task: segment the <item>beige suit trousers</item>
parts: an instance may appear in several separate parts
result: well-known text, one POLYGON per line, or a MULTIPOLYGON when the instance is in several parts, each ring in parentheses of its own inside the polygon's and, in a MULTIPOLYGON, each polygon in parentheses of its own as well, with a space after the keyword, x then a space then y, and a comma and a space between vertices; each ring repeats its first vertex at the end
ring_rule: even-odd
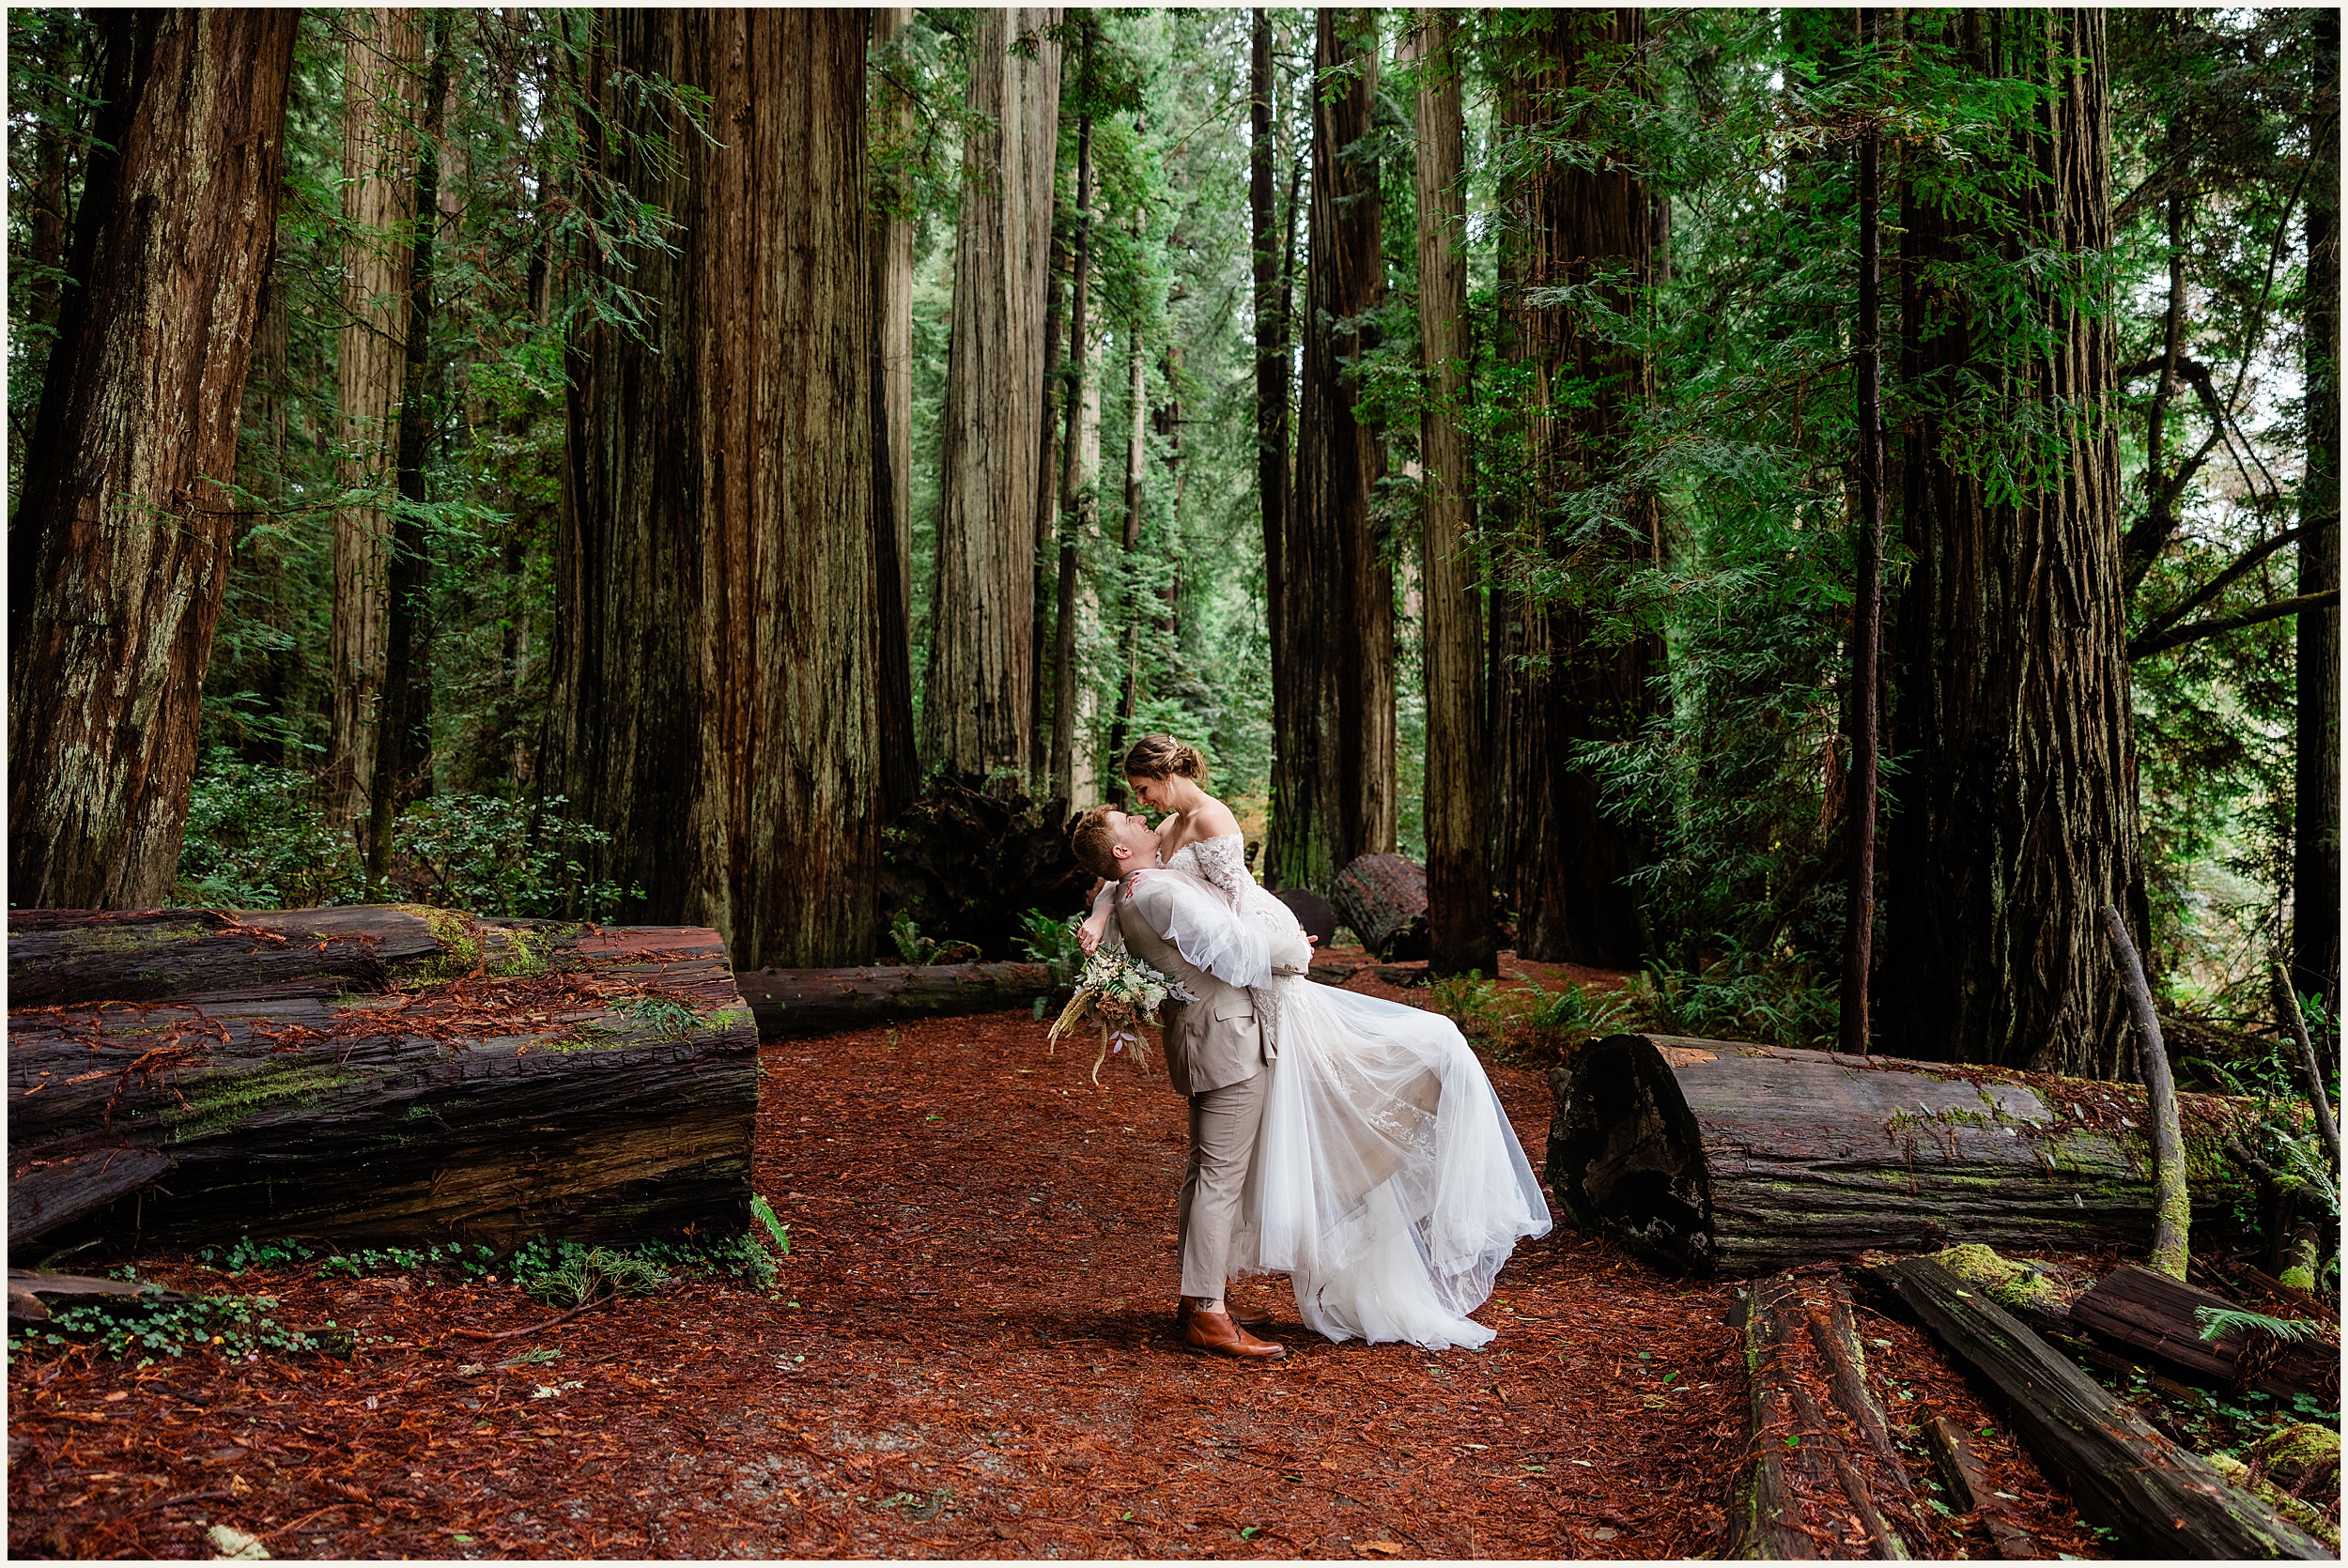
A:
POLYGON ((1267 1099, 1270 1071, 1259 1071, 1246 1080, 1189 1095, 1189 1163, 1181 1195, 1182 1295, 1198 1299, 1222 1298, 1228 1277, 1231 1238, 1267 1099))

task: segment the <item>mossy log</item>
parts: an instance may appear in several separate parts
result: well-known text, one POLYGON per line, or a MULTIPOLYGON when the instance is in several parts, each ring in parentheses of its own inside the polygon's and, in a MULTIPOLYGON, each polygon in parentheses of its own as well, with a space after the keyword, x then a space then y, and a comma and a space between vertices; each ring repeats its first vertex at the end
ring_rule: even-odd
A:
MULTIPOLYGON (((11 1244, 121 1236, 187 1243, 254 1234, 309 1234, 368 1241, 634 1236, 745 1212, 756 1092, 756 1034, 714 931, 697 928, 605 928, 473 920, 435 911, 377 909, 237 915, 172 940, 206 952, 194 965, 175 970, 162 944, 147 942, 145 975, 184 973, 202 990, 124 1000, 90 999, 10 1010, 8 1056, 11 1244), (328 961, 297 972, 268 930, 328 961), (339 948, 371 946, 380 972, 338 960, 339 948), (255 963, 240 972, 223 945, 242 944, 255 963)), ((152 934, 170 930, 161 918, 109 923, 152 934)), ((42 911, 48 930, 72 928, 42 911)))
MULTIPOLYGON (((2011 1249, 2144 1241, 2151 1230, 2155 1196, 2139 1088, 2044 1075, 1663 1036, 1619 1035, 1591 1043, 1550 1077, 1557 1101, 1548 1149, 1547 1175, 1559 1203, 1583 1229, 1613 1235, 1660 1267, 1694 1275, 1745 1275, 1865 1253, 1935 1251, 1963 1241, 2011 1249)), ((2214 1222, 2248 1188, 2217 1146, 2245 1113, 2235 1101, 2185 1095, 2182 1106, 2199 1222, 2214 1222)))
POLYGON ((2064 1481, 2085 1517, 2117 1531, 2132 1555, 2164 1559, 2325 1559, 2335 1554, 2272 1507, 2231 1484, 2209 1462, 2161 1435, 2031 1330, 1931 1258, 1908 1258, 1871 1270, 1954 1357, 1992 1391, 2046 1471, 2064 1481))
POLYGON ((1906 1560, 1929 1544, 1917 1520, 1915 1494, 1881 1407, 1867 1387, 1847 1290, 1840 1280, 1785 1272, 1765 1278, 1740 1292, 1732 1321, 1741 1328, 1749 1378, 1749 1438, 1735 1489, 1727 1556, 1747 1560, 1906 1560))
POLYGON ((863 967, 828 970, 770 969, 739 971, 734 979, 764 1039, 789 1038, 873 1027, 919 1018, 964 1015, 1028 1007, 1039 998, 1050 999, 1059 988, 1046 965, 1028 962, 975 962, 950 965, 863 967))
POLYGON ((1330 901, 1337 917, 1353 930, 1367 951, 1386 962, 1425 959, 1429 955, 1429 896, 1425 869, 1397 853, 1365 853, 1343 868, 1334 882, 1330 901))
POLYGON ((452 948, 436 934, 428 914, 448 924, 456 918, 412 906, 352 906, 286 912, 23 910, 8 914, 8 1004, 14 1010, 97 1001, 129 1002, 286 990, 305 994, 325 986, 357 992, 378 992, 446 963, 452 948))
POLYGON ((2338 1402, 2340 1385, 2340 1348, 2336 1324, 2302 1341, 2279 1341, 2272 1334, 2232 1326, 2214 1339, 2203 1339, 2198 1314, 2201 1310, 2240 1311, 2235 1302, 2149 1268, 2128 1266, 2112 1272, 2070 1304, 2070 1322, 2129 1350, 2144 1353, 2196 1381, 2226 1389, 2248 1387, 2283 1398, 2305 1393, 2331 1406, 2338 1402))

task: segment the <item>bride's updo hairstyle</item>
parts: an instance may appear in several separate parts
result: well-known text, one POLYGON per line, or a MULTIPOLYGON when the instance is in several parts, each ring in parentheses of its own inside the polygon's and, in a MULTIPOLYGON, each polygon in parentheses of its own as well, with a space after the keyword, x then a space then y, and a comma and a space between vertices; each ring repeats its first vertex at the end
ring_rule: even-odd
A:
POLYGON ((1204 790, 1208 780, 1208 765, 1200 751, 1164 733, 1144 736, 1130 747, 1123 761, 1123 774, 1127 778, 1153 780, 1178 776, 1189 778, 1204 790))

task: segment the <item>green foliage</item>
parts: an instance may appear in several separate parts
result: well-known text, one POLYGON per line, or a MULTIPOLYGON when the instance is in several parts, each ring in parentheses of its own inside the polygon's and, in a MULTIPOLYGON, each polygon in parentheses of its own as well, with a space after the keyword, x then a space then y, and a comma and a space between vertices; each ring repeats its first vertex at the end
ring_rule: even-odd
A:
POLYGON ((1659 1032, 1700 1038, 1740 1039, 1783 1046, 1823 1047, 1833 1038, 1837 1019, 1835 976, 1808 965, 1770 962, 1734 946, 1694 971, 1656 964, 1648 966, 1646 1007, 1659 1032))
POLYGON ((1592 996, 1580 982, 1569 982, 1557 992, 1549 992, 1536 979, 1528 977, 1522 989, 1531 1007, 1527 1018, 1537 1038, 1563 1047, 1621 1030, 1634 1015, 1634 1003, 1618 992, 1592 996))
POLYGON ((376 1277, 447 1271, 465 1281, 481 1278, 495 1270, 496 1250, 486 1244, 451 1242, 415 1247, 391 1247, 336 1253, 320 1264, 316 1273, 318 1279, 376 1277))
POLYGON ((905 964, 915 966, 953 964, 973 961, 981 957, 981 949, 971 943, 957 941, 939 942, 924 936, 909 912, 900 910, 892 919, 890 935, 900 957, 905 964))
POLYGON ((642 890, 588 878, 580 859, 594 847, 610 843, 609 833, 561 817, 564 796, 549 796, 538 809, 487 794, 432 796, 402 811, 395 828, 395 857, 423 901, 482 915, 610 919, 623 898, 642 898, 642 890))
POLYGON ((1076 933, 1084 916, 1056 917, 1031 908, 1021 916, 1020 946, 1027 960, 1047 966, 1057 986, 1073 989, 1084 957, 1076 933))
POLYGON ((157 1356, 179 1358, 192 1349, 211 1349, 230 1358, 311 1352, 321 1348, 320 1341, 309 1333, 286 1329, 278 1321, 279 1300, 270 1296, 197 1297, 170 1302, 154 1294, 60 1308, 45 1323, 8 1339, 11 1356, 39 1345, 88 1345, 100 1353, 118 1360, 138 1353, 141 1366, 151 1365, 157 1356))
POLYGON ((517 1249, 508 1262, 513 1280, 531 1297, 553 1308, 570 1311, 603 1297, 655 1295, 672 1282, 668 1266, 642 1251, 590 1246, 568 1240, 533 1240, 517 1249))
MULTIPOLYGON (((221 1270, 234 1276, 250 1269, 277 1269, 313 1258, 317 1254, 309 1245, 297 1238, 255 1241, 249 1237, 242 1237, 227 1249, 220 1260, 221 1270)), ((198 1260, 209 1265, 214 1260, 215 1249, 206 1248, 197 1253, 198 1260)))
POLYGON ((1489 1045, 1500 1038, 1506 1022, 1498 982, 1484 979, 1476 970, 1466 975, 1435 978, 1428 986, 1428 1007, 1452 1020, 1468 1038, 1489 1045))
POLYGON ((286 767, 239 761, 226 748, 215 747, 195 776, 172 902, 183 906, 242 908, 298 908, 360 900, 363 896, 363 865, 351 843, 333 831, 317 801, 317 791, 308 776, 286 767))
POLYGON ((647 1028, 658 1038, 679 1040, 688 1039, 700 1025, 700 1017, 691 1007, 671 998, 641 994, 622 1004, 618 1011, 647 1028))
POLYGON ((2309 1322, 2280 1319, 2248 1311, 2223 1307, 2199 1306, 2195 1309, 2195 1318, 2200 1339, 2213 1343, 2232 1331, 2263 1332, 2280 1342, 2290 1343, 2321 1338, 2321 1326, 2309 1322))

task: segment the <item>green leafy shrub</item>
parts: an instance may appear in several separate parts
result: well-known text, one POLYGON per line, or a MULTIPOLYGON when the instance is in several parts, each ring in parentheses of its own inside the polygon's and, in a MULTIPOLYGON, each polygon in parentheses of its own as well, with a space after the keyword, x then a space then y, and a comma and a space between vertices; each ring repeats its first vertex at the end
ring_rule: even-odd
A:
POLYGON ((890 934, 902 961, 910 967, 967 962, 979 960, 982 950, 969 943, 957 941, 942 943, 924 937, 918 923, 906 913, 900 911, 891 922, 890 934))
POLYGON ((286 1329, 277 1321, 278 1299, 268 1296, 219 1296, 167 1302, 156 1294, 59 1308, 46 1322, 8 1340, 12 1356, 39 1345, 85 1344, 116 1360, 143 1351, 142 1365, 151 1364, 156 1356, 180 1357, 191 1349, 216 1349, 225 1356, 307 1352, 321 1349, 320 1342, 310 1334, 286 1329))
POLYGON ((1466 976, 1443 976, 1429 983, 1429 1007, 1451 1019, 1468 1038, 1489 1044, 1499 1039, 1506 1027, 1506 1016, 1498 982, 1483 979, 1479 971, 1471 971, 1466 976))
POLYGON ((1076 935, 1083 917, 1056 918, 1038 909, 1028 909, 1021 917, 1020 945, 1027 960, 1046 965, 1058 988, 1073 990, 1085 956, 1076 935))
POLYGON ((1568 982, 1561 991, 1552 993, 1529 976, 1523 989, 1530 1028, 1537 1042, 1568 1049, 1590 1038, 1619 1032, 1633 1016, 1634 1005, 1619 993, 1590 994, 1580 982, 1568 982))
POLYGON ((364 869, 352 841, 332 829, 311 777, 296 770, 240 761, 224 747, 208 754, 194 777, 180 859, 169 900, 178 907, 293 908, 353 901, 363 895, 364 869))
POLYGON ((534 811, 526 804, 484 794, 447 794, 418 801, 401 813, 395 831, 395 878, 420 901, 492 916, 610 919, 624 898, 641 898, 641 889, 589 877, 580 856, 611 841, 610 834, 560 815, 566 797, 550 796, 534 811))
POLYGON ((330 1257, 317 1270, 319 1279, 375 1277, 417 1274, 444 1269, 461 1279, 477 1279, 493 1269, 496 1251, 487 1244, 452 1242, 417 1248, 364 1249, 330 1257))
POLYGON ((513 1279, 527 1294, 550 1307, 572 1310, 604 1297, 653 1295, 672 1282, 668 1267, 643 1253, 562 1240, 537 1240, 523 1245, 509 1260, 513 1279))
POLYGON ((1839 1007, 1835 980, 1803 963, 1783 960, 1770 963, 1732 944, 1728 951, 1693 972, 1657 962, 1649 965, 1641 1000, 1657 1032, 1700 1038, 1740 1039, 1786 1047, 1809 1047, 1830 1043, 1837 1029, 1839 1007))

